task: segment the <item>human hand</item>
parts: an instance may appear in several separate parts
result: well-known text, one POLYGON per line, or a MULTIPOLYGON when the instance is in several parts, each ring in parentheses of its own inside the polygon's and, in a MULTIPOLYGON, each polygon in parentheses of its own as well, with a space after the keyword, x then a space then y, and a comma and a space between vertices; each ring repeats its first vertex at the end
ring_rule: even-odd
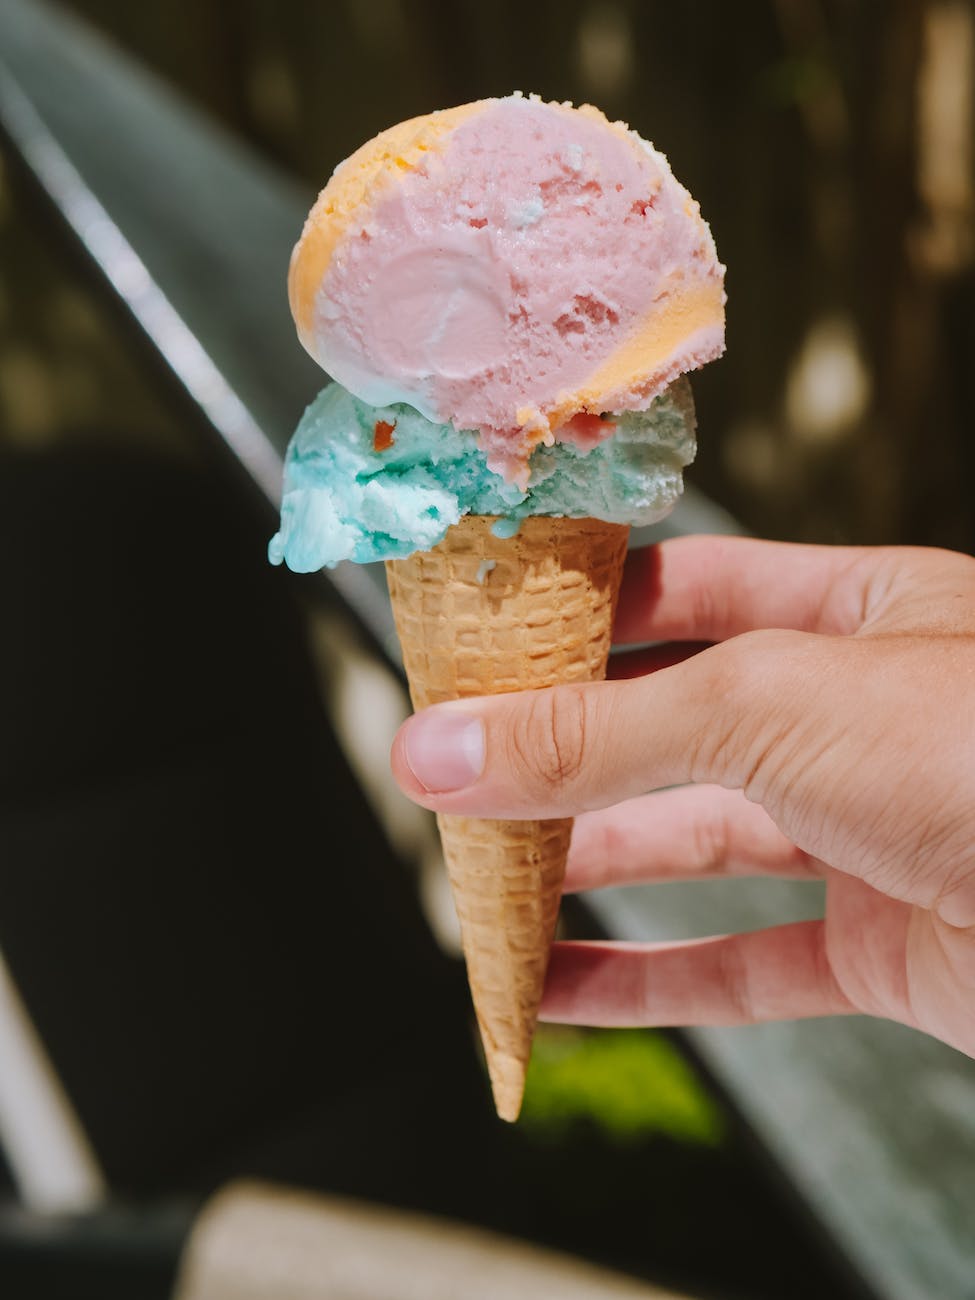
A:
POLYGON ((942 550, 813 547, 699 536, 669 542, 629 556, 616 624, 617 643, 714 643, 634 653, 611 661, 622 680, 452 702, 427 709, 404 724, 393 746, 393 774, 411 799, 437 811, 495 818, 550 818, 578 814, 566 882, 569 891, 668 879, 736 875, 824 877, 826 918, 749 933, 664 944, 563 943, 554 946, 542 1012, 545 1019, 597 1025, 713 1025, 857 1012, 903 1021, 975 1056, 975 559, 942 550))

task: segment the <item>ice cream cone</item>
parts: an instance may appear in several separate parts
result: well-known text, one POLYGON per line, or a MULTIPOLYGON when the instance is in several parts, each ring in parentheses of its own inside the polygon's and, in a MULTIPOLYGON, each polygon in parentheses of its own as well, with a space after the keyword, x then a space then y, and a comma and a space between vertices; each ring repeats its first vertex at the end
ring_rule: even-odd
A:
MULTIPOLYGON (((414 707, 448 700, 599 679, 604 677, 629 528, 592 519, 528 517, 513 537, 496 537, 493 517, 466 516, 431 550, 386 563, 389 588, 414 707)), ((448 872, 459 918, 467 970, 498 1113, 505 1120, 517 1119, 558 908, 571 830, 571 819, 544 821, 498 821, 443 815, 438 818, 448 872)))

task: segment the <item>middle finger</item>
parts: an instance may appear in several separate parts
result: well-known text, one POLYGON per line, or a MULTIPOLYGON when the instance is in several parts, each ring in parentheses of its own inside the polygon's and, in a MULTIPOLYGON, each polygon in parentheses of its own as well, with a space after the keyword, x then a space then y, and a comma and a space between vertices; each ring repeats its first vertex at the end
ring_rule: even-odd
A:
POLYGON ((580 814, 575 821, 564 887, 569 892, 680 879, 700 879, 727 876, 772 876, 800 879, 816 878, 823 874, 823 864, 796 847, 776 826, 762 807, 746 799, 742 792, 711 785, 694 785, 651 793, 599 811, 580 814))

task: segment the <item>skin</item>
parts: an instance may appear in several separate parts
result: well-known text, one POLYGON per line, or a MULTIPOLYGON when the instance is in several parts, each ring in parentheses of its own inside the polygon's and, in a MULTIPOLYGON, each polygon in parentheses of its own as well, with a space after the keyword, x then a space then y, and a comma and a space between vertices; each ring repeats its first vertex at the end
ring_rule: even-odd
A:
POLYGON ((620 599, 615 638, 619 644, 668 643, 663 649, 614 657, 616 681, 440 704, 408 720, 393 743, 393 773, 407 795, 429 809, 484 817, 537 818, 578 815, 566 881, 568 891, 670 879, 742 875, 825 878, 825 920, 670 944, 561 943, 554 946, 542 1014, 545 1019, 593 1025, 738 1024, 832 1014, 863 1013, 901 1021, 975 1056, 975 559, 935 549, 813 547, 698 536, 631 554, 620 599), (469 724, 461 747, 455 739, 463 721, 469 724))

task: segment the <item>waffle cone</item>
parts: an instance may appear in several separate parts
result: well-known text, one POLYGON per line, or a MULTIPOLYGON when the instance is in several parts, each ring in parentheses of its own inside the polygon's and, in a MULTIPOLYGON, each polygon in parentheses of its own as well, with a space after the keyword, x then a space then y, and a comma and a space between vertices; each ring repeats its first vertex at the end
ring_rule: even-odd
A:
MULTIPOLYGON (((450 529, 444 541, 430 551, 386 563, 388 584, 414 707, 460 698, 604 678, 628 529, 594 519, 528 518, 513 538, 495 537, 492 517, 469 516, 450 529)), ((572 823, 571 819, 504 822, 441 814, 438 819, 448 873, 459 918, 467 970, 498 1114, 507 1121, 517 1119, 558 910, 572 823)))

